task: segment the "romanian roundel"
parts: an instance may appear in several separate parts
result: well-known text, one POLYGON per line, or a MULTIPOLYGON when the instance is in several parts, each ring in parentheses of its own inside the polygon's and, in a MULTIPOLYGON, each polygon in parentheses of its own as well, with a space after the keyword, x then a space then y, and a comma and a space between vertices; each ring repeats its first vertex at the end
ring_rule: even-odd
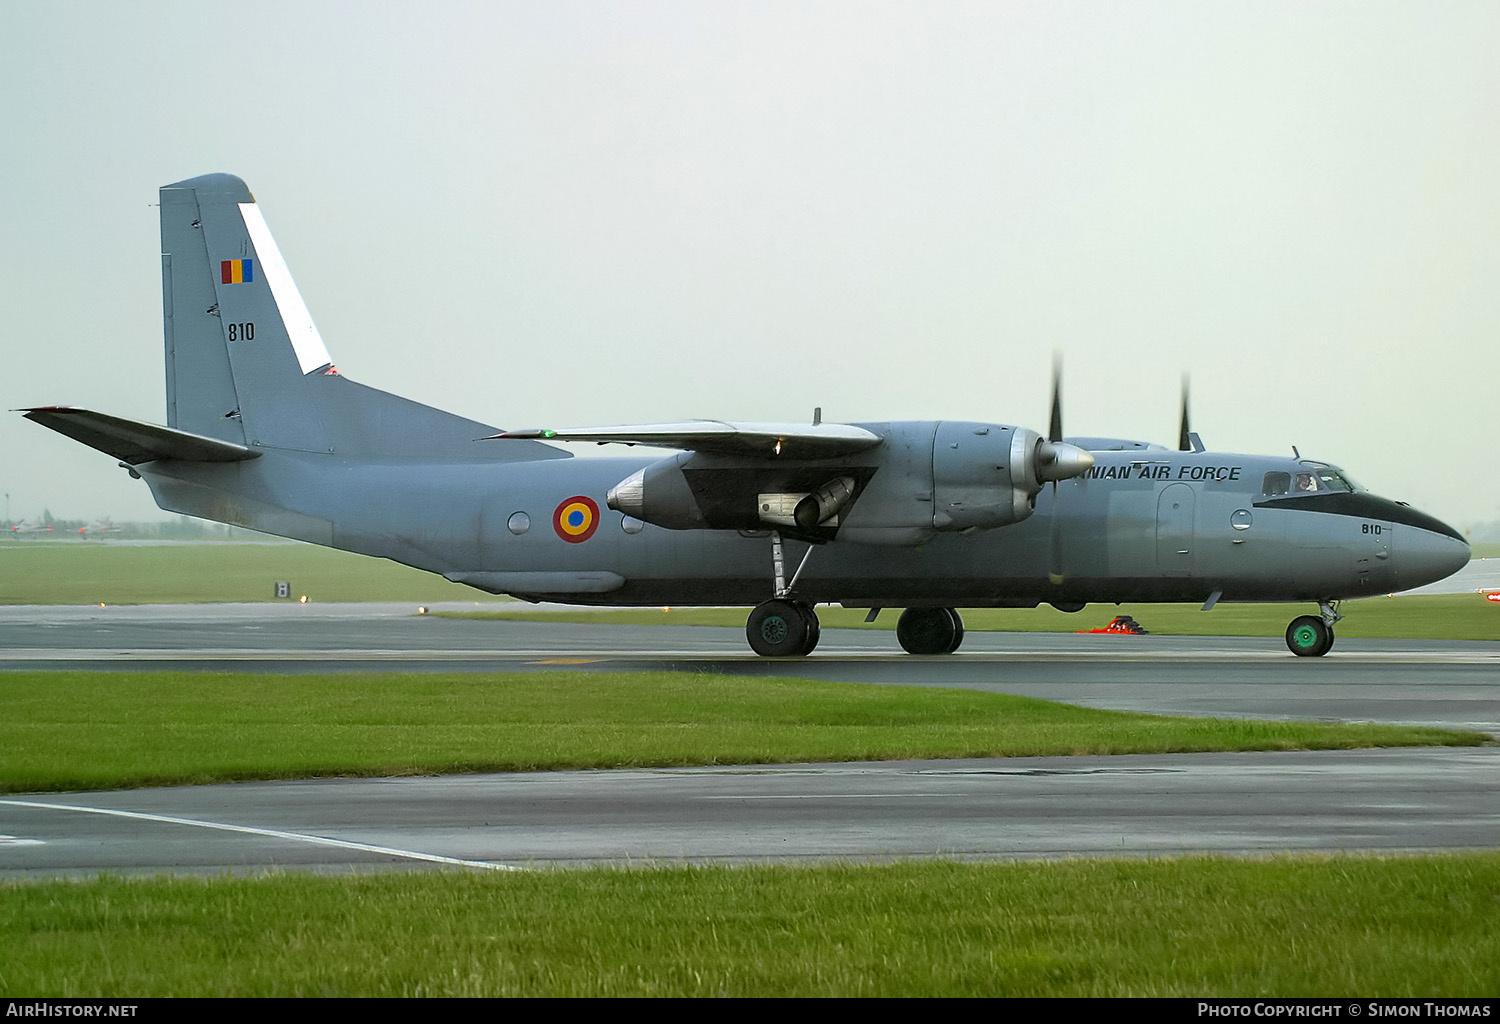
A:
POLYGON ((600 518, 599 508, 593 500, 585 496, 577 495, 566 499, 556 507, 553 517, 553 525, 558 536, 570 543, 580 543, 589 539, 595 532, 599 524, 600 518))

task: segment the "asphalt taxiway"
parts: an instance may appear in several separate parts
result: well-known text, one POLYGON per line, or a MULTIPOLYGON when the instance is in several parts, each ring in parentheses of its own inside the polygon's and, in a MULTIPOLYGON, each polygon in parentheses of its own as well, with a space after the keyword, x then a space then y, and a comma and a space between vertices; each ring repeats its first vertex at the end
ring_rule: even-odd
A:
MULTIPOLYGON (((442 865, 510 868, 541 864, 942 856, 988 858, 1213 851, 1470 849, 1500 847, 1500 746, 1474 748, 1057 758, 524 774, 380 780, 326 780, 0 798, 0 875, 247 871, 278 867, 325 871, 442 865)), ((960 655, 929 659, 900 655, 887 631, 828 630, 812 658, 770 662, 747 654, 741 629, 458 620, 417 615, 410 606, 222 605, 0 609, 0 669, 165 667, 300 672, 692 669, 700 672, 793 675, 881 684, 969 687, 1097 706, 1164 713, 1436 724, 1500 734, 1500 642, 1344 641, 1323 659, 1296 659, 1276 639, 970 633, 960 655)))

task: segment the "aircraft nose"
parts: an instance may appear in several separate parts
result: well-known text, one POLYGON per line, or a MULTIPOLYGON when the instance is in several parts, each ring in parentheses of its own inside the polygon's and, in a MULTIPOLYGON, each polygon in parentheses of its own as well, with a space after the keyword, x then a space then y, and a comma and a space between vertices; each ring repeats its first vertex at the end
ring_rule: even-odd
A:
POLYGON ((1442 532, 1415 527, 1402 531, 1394 550, 1394 557, 1398 588, 1403 590, 1421 586, 1444 579, 1466 566, 1471 556, 1469 545, 1454 531, 1442 532))

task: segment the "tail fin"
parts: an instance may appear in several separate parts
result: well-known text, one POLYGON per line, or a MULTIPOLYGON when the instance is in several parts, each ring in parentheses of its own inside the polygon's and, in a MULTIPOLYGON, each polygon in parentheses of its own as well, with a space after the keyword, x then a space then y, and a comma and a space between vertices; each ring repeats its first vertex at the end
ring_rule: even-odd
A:
POLYGON ((226 174, 211 174, 164 186, 160 191, 167 413, 171 428, 250 447, 388 458, 445 457, 497 461, 559 456, 555 449, 503 452, 500 446, 475 443, 495 428, 351 382, 339 376, 252 194, 240 178, 226 174))

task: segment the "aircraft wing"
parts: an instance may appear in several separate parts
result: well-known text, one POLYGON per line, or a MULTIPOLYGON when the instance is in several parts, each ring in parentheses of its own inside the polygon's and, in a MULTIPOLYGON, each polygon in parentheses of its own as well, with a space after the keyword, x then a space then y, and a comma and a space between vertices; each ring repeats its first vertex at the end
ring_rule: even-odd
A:
POLYGON ((25 417, 114 457, 129 466, 161 459, 210 462, 242 461, 259 457, 262 453, 246 446, 153 424, 144 423, 75 407, 40 407, 22 410, 25 417))
POLYGON ((712 420, 693 420, 671 423, 582 428, 514 430, 491 435, 491 439, 512 439, 614 443, 660 447, 727 455, 784 455, 794 458, 816 459, 849 454, 875 447, 884 440, 881 435, 857 426, 832 423, 809 424, 732 422, 712 420))

